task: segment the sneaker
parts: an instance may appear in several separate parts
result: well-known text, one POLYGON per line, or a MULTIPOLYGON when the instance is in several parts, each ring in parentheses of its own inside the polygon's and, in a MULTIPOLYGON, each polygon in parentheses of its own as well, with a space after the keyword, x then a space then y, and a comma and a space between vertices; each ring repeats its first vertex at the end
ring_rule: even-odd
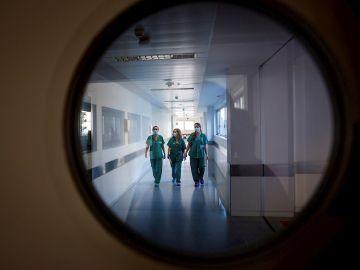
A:
POLYGON ((199 187, 199 183, 197 183, 199 182, 195 183, 194 187, 195 185, 195 187, 199 187))
POLYGON ((204 179, 200 179, 200 184, 203 185, 204 185, 204 179))
POLYGON ((181 184, 182 183, 178 182, 177 181, 176 186, 181 186, 181 184))
POLYGON ((173 180, 172 178, 172 183, 174 183, 174 185, 176 181, 175 177, 173 180))
POLYGON ((154 185, 155 187, 159 187, 159 183, 155 183, 154 185))

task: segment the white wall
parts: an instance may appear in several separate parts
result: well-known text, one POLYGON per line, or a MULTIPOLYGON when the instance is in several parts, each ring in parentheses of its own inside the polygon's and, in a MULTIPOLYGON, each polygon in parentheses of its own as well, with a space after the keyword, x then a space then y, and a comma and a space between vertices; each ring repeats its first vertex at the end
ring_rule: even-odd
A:
POLYGON ((255 67, 244 67, 230 68, 228 76, 228 86, 227 90, 228 94, 228 135, 228 148, 230 149, 229 160, 232 164, 261 164, 260 147, 260 126, 259 103, 258 94, 259 90, 258 83, 258 69, 255 67), (245 109, 235 108, 234 104, 240 96, 245 97, 245 109))
POLYGON ((261 212, 262 203, 261 184, 261 177, 237 177, 231 176, 231 216, 260 216, 261 212))
MULTIPOLYGON (((258 70, 257 66, 248 66, 244 67, 234 67, 229 70, 227 81, 228 86, 227 90, 228 100, 228 158, 230 164, 245 166, 252 168, 262 163, 260 149, 260 110, 258 70), (244 99, 244 108, 239 108, 235 106, 241 95, 244 99)), ((257 176, 245 175, 243 176, 231 176, 231 215, 259 216, 261 211, 261 177, 257 176)))
MULTIPOLYGON (((108 149, 102 149, 102 111, 101 107, 104 106, 132 113, 143 115, 148 117, 154 120, 153 111, 153 106, 147 101, 118 84, 109 82, 107 83, 92 83, 88 84, 84 96, 90 98, 91 103, 96 104, 97 110, 97 151, 89 154, 84 154, 84 161, 87 168, 92 168, 96 166, 103 166, 107 162, 116 159, 145 148, 145 141, 143 138, 138 142, 130 144, 127 143, 127 135, 125 132, 125 145, 108 149)), ((93 180, 93 184, 106 204, 110 205, 117 199, 134 183, 140 179, 142 175, 146 173, 150 168, 150 163, 142 155, 135 159, 93 180)), ((161 112, 156 111, 155 115, 156 119, 162 119, 161 112)), ((125 113, 125 119, 128 117, 125 113)))
POLYGON ((308 53, 297 43, 293 42, 292 46, 293 52, 293 66, 294 108, 294 144, 295 182, 295 211, 301 211, 305 205, 314 193, 320 183, 322 178, 322 174, 326 168, 327 161, 329 156, 333 139, 334 126, 333 126, 331 106, 325 83, 316 65, 308 53))
POLYGON ((266 172, 264 177, 236 176, 231 176, 231 215, 242 215, 291 216, 302 209, 310 199, 320 182, 331 149, 333 129, 331 107, 325 84, 319 71, 309 55, 296 40, 292 40, 257 71, 248 67, 236 67, 229 70, 228 83, 228 129, 228 159, 230 164, 244 166, 264 163, 266 172), (247 105, 244 111, 234 108, 234 99, 240 90, 246 92, 247 105))
POLYGON ((262 214, 267 215, 291 216, 294 212, 295 191, 294 184, 294 175, 289 170, 293 165, 294 148, 293 143, 293 99, 291 63, 291 57, 292 47, 288 44, 265 64, 260 70, 261 108, 262 150, 262 159, 263 163, 273 175, 262 177, 262 214))

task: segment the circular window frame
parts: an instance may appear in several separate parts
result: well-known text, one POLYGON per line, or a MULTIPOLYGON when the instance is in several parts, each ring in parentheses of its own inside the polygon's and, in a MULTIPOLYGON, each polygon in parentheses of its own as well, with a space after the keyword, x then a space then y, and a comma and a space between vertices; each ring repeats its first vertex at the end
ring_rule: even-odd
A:
POLYGON ((269 256, 269 250, 279 247, 291 236, 297 232, 307 221, 321 209, 327 209, 334 200, 336 193, 344 183, 344 177, 351 158, 351 151, 354 140, 352 130, 352 124, 345 98, 342 94, 346 92, 341 71, 335 69, 336 63, 334 56, 316 32, 299 15, 284 5, 263 1, 233 1, 229 0, 221 2, 249 9, 271 18, 292 32, 296 34, 318 65, 326 82, 329 96, 332 106, 334 129, 332 150, 326 171, 322 178, 321 184, 305 208, 296 218, 296 222, 292 222, 289 228, 270 239, 266 239, 255 247, 248 249, 241 248, 233 252, 224 253, 218 256, 204 256, 170 250, 153 243, 136 233, 114 215, 104 203, 89 180, 82 158, 79 136, 79 119, 82 98, 91 74, 102 55, 114 40, 130 27, 145 17, 170 7, 202 2, 219 2, 217 1, 174 1, 166 4, 155 1, 150 3, 145 1, 138 2, 111 19, 103 29, 95 37, 84 53, 75 70, 68 92, 63 124, 65 149, 69 165, 77 188, 90 210, 106 229, 124 244, 141 253, 166 263, 202 267, 208 267, 232 265, 256 260, 269 256))

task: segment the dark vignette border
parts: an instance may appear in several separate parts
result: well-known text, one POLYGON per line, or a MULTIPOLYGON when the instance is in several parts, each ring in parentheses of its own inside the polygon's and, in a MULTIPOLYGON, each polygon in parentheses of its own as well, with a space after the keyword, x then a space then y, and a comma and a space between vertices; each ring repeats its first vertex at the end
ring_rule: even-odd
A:
POLYGON ((185 0, 168 2, 154 1, 141 1, 136 3, 108 23, 101 32, 97 34, 83 55, 75 70, 68 92, 63 124, 65 148, 68 160, 77 188, 90 210, 106 229, 122 242, 134 249, 148 256, 170 264, 178 264, 187 266, 212 268, 222 266, 239 265, 245 262, 255 263, 264 258, 268 258, 270 251, 281 244, 289 236, 296 231, 313 215, 322 207, 328 207, 333 200, 336 192, 342 184, 345 172, 349 165, 353 140, 352 125, 343 94, 346 90, 342 81, 343 76, 336 66, 332 56, 324 43, 313 30, 300 16, 285 6, 271 1, 259 0, 249 1, 241 0, 237 1, 231 0, 220 2, 239 5, 245 8, 249 8, 271 17, 294 33, 312 55, 326 79, 333 108, 334 130, 334 142, 330 160, 321 185, 316 194, 311 200, 305 210, 301 213, 287 230, 275 237, 248 249, 241 249, 226 253, 206 256, 202 256, 194 254, 186 254, 164 248, 144 239, 115 217, 102 201, 89 180, 82 158, 79 136, 79 116, 81 105, 81 99, 91 74, 102 54, 118 36, 132 25, 146 16, 172 6, 197 2, 215 2, 213 1, 195 1, 185 0), (344 169, 338 171, 339 166, 344 169))

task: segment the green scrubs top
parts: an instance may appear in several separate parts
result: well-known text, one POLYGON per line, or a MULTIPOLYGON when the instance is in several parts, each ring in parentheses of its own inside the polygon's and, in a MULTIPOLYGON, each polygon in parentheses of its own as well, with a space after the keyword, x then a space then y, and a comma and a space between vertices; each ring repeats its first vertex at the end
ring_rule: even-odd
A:
POLYGON ((150 149, 150 159, 154 159, 163 158, 163 154, 162 147, 165 142, 164 141, 163 137, 160 135, 158 135, 158 137, 156 141, 154 139, 154 135, 150 135, 147 139, 146 144, 149 145, 150 149))
POLYGON ((190 147, 189 156, 193 158, 201 158, 205 157, 205 153, 204 149, 206 144, 208 144, 208 140, 205 134, 201 133, 199 135, 195 136, 194 137, 195 133, 193 133, 189 136, 188 141, 189 145, 190 143, 190 147))
POLYGON ((186 147, 184 141, 181 137, 180 140, 177 142, 174 136, 168 141, 167 145, 170 149, 170 158, 171 160, 182 161, 183 157, 183 153, 186 147))

